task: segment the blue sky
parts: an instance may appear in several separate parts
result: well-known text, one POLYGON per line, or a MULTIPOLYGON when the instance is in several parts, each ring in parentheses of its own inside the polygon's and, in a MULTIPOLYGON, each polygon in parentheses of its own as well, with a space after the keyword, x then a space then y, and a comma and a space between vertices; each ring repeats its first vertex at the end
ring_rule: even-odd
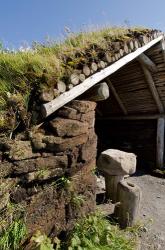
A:
POLYGON ((136 0, 138 1, 130 0, 57 0, 0 0, 0 39, 7 47, 18 47, 25 43, 31 44, 34 41, 42 42, 48 37, 53 39, 62 38, 64 34, 64 27, 68 27, 73 31, 83 29, 83 27, 99 25, 125 25, 123 24, 151 27, 165 30, 165 0, 136 0))

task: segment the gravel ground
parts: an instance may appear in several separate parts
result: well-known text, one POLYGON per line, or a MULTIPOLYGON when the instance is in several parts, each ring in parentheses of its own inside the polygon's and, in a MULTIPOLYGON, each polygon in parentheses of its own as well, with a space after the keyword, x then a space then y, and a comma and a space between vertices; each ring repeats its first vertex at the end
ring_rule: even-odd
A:
POLYGON ((146 226, 144 232, 142 232, 141 239, 141 250, 165 250, 165 179, 155 177, 145 173, 141 173, 137 175, 129 178, 132 182, 140 186, 142 190, 142 198, 140 212, 140 219, 142 223, 146 224, 146 226))

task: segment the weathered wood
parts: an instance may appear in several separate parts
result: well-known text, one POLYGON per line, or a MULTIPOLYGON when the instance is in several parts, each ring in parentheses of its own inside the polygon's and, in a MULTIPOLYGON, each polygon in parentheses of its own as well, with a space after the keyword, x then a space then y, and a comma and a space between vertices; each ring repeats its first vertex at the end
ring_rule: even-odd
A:
POLYGON ((165 39, 161 40, 161 48, 163 56, 164 64, 165 62, 165 40, 163 40, 165 39))
POLYGON ((57 85, 57 89, 58 89, 60 93, 64 93, 66 90, 66 84, 64 82, 60 81, 58 81, 57 85))
POLYGON ((104 69, 88 78, 82 83, 76 86, 72 89, 69 91, 64 93, 55 99, 50 102, 46 104, 42 105, 42 113, 45 118, 54 112, 67 103, 74 99, 78 96, 82 94, 97 83, 101 81, 128 63, 136 58, 142 53, 151 47, 155 44, 162 40, 163 36, 161 36, 146 44, 146 45, 127 55, 122 58, 116 62, 104 69))
POLYGON ((80 74, 79 76, 80 82, 81 82, 85 81, 85 77, 86 78, 84 74, 80 74))
POLYGON ((94 71, 92 72, 96 72, 98 68, 97 64, 94 62, 92 62, 91 67, 91 69, 94 71))
POLYGON ((121 228, 125 228, 128 226, 132 226, 136 223, 138 218, 140 205, 142 194, 140 187, 126 180, 123 180, 119 182, 117 188, 117 202, 120 202, 120 205, 116 207, 115 208, 115 216, 117 217, 121 228))
POLYGON ((72 75, 71 73, 70 80, 71 84, 75 85, 74 86, 79 84, 80 78, 79 79, 79 74, 75 73, 73 73, 72 75))
POLYGON ((136 59, 149 70, 152 72, 157 72, 158 71, 157 67, 153 61, 147 56, 143 53, 136 59))
POLYGON ((94 102, 101 101, 105 100, 109 98, 109 88, 106 82, 102 82, 102 83, 96 85, 84 94, 84 98, 89 100, 92 101, 96 101, 94 102))
POLYGON ((116 90, 110 80, 108 78, 107 82, 109 87, 113 94, 121 109, 125 115, 127 115, 127 111, 119 96, 116 91, 116 90))
POLYGON ((105 68, 105 62, 101 60, 101 61, 98 62, 98 68, 102 69, 105 68))
POLYGON ((161 102, 159 95, 155 86, 154 81, 150 72, 143 64, 141 64, 145 77, 151 92, 154 100, 160 113, 163 113, 164 112, 164 108, 162 103, 161 102))
POLYGON ((164 167, 164 138, 165 122, 165 118, 158 118, 157 123, 157 148, 156 152, 157 152, 156 162, 157 168, 161 169, 162 168, 164 167))
POLYGON ((84 65, 83 68, 83 72, 85 76, 89 76, 91 72, 89 67, 86 65, 84 65))
POLYGON ((121 116, 117 116, 101 117, 97 119, 104 120, 120 120, 118 121, 123 120, 152 120, 160 118, 165 118, 165 115, 155 114, 151 115, 137 115, 121 116))

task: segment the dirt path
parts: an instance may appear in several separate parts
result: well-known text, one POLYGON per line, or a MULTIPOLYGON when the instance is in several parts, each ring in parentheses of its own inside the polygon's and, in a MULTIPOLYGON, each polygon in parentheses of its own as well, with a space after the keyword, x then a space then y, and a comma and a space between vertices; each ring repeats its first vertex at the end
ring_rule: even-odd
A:
POLYGON ((132 177, 129 178, 132 182, 140 186, 142 190, 142 194, 143 194, 140 213, 140 220, 145 223, 146 223, 146 226, 144 232, 142 232, 141 239, 141 250, 165 250, 165 179, 158 178, 145 173, 140 173, 139 175, 132 177))

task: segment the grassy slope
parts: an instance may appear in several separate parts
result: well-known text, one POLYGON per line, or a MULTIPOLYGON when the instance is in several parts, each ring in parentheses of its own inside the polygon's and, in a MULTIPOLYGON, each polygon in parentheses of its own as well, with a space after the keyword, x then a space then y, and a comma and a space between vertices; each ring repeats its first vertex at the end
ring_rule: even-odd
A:
POLYGON ((136 34, 143 34, 149 31, 149 30, 141 28, 134 28, 130 30, 126 28, 120 28, 112 27, 94 31, 75 34, 69 34, 68 38, 63 43, 56 43, 49 45, 42 45, 36 44, 34 50, 27 52, 19 52, 13 53, 1 52, 0 55, 0 131, 8 127, 12 130, 15 125, 11 124, 9 117, 14 117, 17 111, 12 109, 11 108, 10 98, 14 102, 14 106, 22 105, 22 109, 26 110, 28 103, 30 93, 35 89, 50 88, 52 85, 54 88, 58 80, 64 80, 67 84, 68 80, 68 75, 81 64, 87 63, 90 58, 98 58, 98 51, 106 51, 110 50, 113 54, 113 48, 111 48, 111 43, 115 41, 121 41, 130 40, 136 34))

